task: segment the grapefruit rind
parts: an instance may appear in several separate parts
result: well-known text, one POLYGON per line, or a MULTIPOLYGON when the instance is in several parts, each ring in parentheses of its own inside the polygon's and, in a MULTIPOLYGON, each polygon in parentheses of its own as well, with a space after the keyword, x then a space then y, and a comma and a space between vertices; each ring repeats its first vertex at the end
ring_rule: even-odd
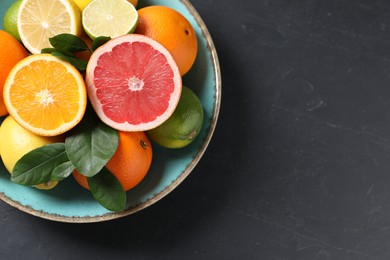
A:
POLYGON ((168 119, 173 113, 180 99, 182 88, 182 80, 179 69, 172 55, 163 45, 149 37, 143 35, 133 34, 128 34, 122 36, 116 37, 100 47, 93 53, 89 61, 86 72, 86 80, 85 78, 88 94, 88 96, 92 106, 99 117, 104 123, 113 128, 120 131, 144 131, 152 129, 160 125, 168 119), (128 122, 132 120, 127 120, 124 122, 118 122, 109 117, 104 111, 103 105, 97 94, 97 88, 95 82, 95 77, 94 72, 103 54, 111 52, 115 47, 125 43, 137 43, 137 42, 149 44, 153 48, 164 55, 173 74, 172 78, 174 86, 170 96, 167 108, 162 114, 156 116, 154 120, 135 124, 128 122))

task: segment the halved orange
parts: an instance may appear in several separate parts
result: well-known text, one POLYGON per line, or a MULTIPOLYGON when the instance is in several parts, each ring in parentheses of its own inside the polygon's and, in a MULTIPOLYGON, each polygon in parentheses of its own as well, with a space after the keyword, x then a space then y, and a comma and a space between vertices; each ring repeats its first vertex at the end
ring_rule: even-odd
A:
POLYGON ((79 71, 67 62, 60 59, 49 54, 40 54, 27 57, 15 65, 8 76, 4 86, 3 95, 5 104, 10 115, 23 127, 38 135, 45 136, 55 136, 63 133, 71 129, 80 122, 86 110, 87 98, 86 87, 82 76, 79 71))

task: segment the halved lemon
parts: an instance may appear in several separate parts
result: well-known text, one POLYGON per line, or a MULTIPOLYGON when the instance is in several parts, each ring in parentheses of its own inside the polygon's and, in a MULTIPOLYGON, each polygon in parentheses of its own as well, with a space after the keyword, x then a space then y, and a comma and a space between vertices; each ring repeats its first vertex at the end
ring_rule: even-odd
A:
POLYGON ((71 0, 23 0, 19 8, 17 22, 17 26, 20 37, 24 45, 33 54, 39 54, 43 48, 52 47, 48 39, 59 34, 66 33, 77 35, 82 35, 81 12, 77 5, 71 0))

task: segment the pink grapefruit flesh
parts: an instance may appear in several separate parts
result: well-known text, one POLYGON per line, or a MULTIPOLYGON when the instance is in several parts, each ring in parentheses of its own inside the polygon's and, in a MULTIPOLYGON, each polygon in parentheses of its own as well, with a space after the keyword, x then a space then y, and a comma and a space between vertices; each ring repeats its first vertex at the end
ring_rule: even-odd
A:
POLYGON ((180 98, 182 87, 182 82, 179 70, 170 52, 158 42, 146 36, 134 34, 128 34, 113 39, 97 49, 92 55, 87 66, 86 77, 86 84, 90 101, 95 111, 102 121, 113 128, 122 131, 144 131, 155 128, 167 120, 174 111, 180 98))

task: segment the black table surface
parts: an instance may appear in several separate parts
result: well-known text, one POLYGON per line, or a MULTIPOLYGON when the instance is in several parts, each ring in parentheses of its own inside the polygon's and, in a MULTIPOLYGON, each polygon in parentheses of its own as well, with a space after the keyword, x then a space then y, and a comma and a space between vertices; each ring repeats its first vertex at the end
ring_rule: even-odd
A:
POLYGON ((320 259, 361 260, 390 259, 390 0, 253 0, 237 1, 191 0, 211 33, 219 55, 223 85, 222 103, 217 129, 206 153, 189 177, 176 189, 161 201, 138 213, 112 221, 90 224, 72 224, 53 222, 29 215, 0 202, 0 259, 264 259, 268 260, 297 259, 313 260, 320 259))

